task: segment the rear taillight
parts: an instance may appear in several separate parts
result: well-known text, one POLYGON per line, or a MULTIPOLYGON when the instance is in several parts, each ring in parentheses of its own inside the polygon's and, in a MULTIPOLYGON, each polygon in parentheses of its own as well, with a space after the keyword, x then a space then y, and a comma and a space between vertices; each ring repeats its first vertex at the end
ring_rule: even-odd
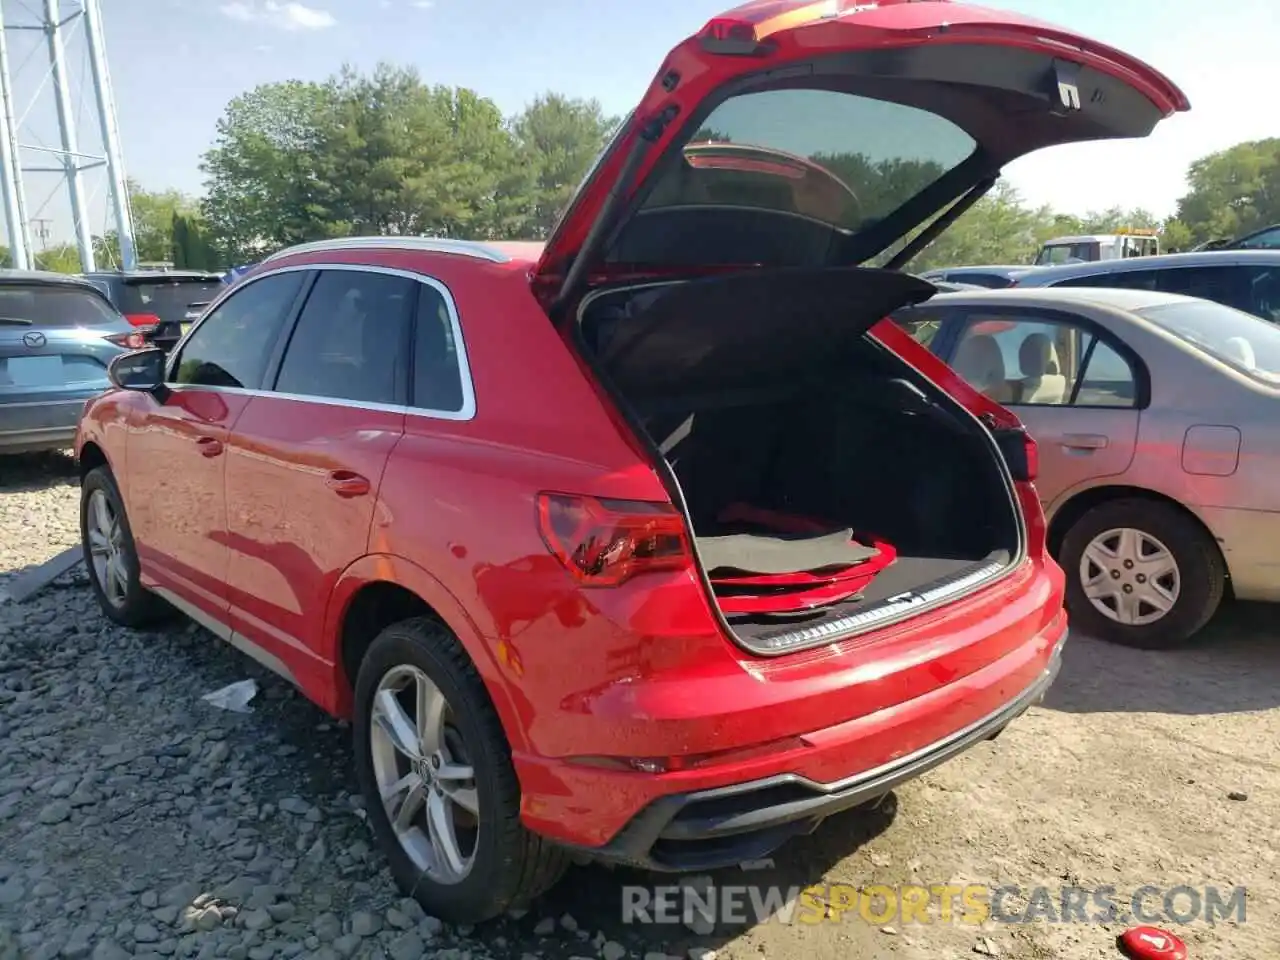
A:
POLYGON ((108 335, 103 338, 116 345, 131 350, 144 349, 148 344, 145 334, 141 332, 132 332, 108 335))
POLYGON ((1038 446, 1033 437, 1029 434, 1024 434, 1024 454, 1026 462, 1025 478, 1028 482, 1035 481, 1038 477, 1038 446))
POLYGON ((157 325, 162 321, 158 315, 133 313, 124 315, 130 324, 137 327, 152 326, 157 325))
POLYGON ((625 501, 557 493, 542 493, 536 498, 539 531, 548 549, 583 587, 612 587, 643 573, 686 569, 693 563, 682 516, 672 505, 645 501, 625 501))

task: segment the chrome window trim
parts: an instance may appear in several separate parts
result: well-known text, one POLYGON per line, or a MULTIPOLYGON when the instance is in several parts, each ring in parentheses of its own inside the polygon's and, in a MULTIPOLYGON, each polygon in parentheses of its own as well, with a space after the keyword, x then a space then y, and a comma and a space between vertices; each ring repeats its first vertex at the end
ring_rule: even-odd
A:
POLYGON ((265 264, 295 255, 322 252, 333 252, 360 248, 388 249, 461 255, 496 263, 510 263, 510 258, 498 250, 477 242, 442 238, 403 236, 373 236, 369 237, 345 237, 309 242, 286 248, 273 254, 261 262, 265 264))
POLYGON ((477 407, 469 357, 456 304, 449 289, 438 279, 413 271, 377 265, 320 262, 282 266, 262 273, 223 292, 183 336, 172 350, 166 368, 166 387, 176 391, 202 390, 238 395, 272 397, 304 402, 411 415, 430 419, 463 422, 474 419, 477 407), (458 411, 437 410, 409 405, 376 403, 285 393, 266 389, 234 388, 172 382, 174 370, 188 339, 218 310, 229 297, 244 290, 249 285, 270 277, 288 273, 326 270, 377 273, 403 278, 427 285, 441 295, 448 311, 461 383, 462 405, 458 411))

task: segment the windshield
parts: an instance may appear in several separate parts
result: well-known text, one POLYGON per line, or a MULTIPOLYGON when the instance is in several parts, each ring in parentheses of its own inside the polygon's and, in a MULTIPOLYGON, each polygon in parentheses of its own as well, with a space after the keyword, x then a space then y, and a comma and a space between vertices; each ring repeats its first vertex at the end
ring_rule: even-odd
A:
POLYGON ((1280 385, 1280 327, 1251 315, 1214 302, 1197 300, 1181 303, 1142 308, 1134 312, 1196 349, 1241 373, 1273 386, 1280 385))
POLYGON ((656 175, 636 217, 610 255, 613 261, 660 263, 705 262, 710 255, 725 263, 776 265, 825 262, 833 242, 864 230, 892 213, 975 153, 976 141, 954 123, 934 113, 906 105, 830 90, 803 88, 750 93, 729 98, 713 110, 666 169, 656 175), (704 238, 713 232, 734 237, 710 252, 704 238))
POLYGON ((1057 265, 1076 262, 1092 262, 1099 259, 1100 246, 1097 241, 1066 244, 1053 244, 1044 246, 1036 260, 1036 265, 1057 265))
POLYGON ((192 312, 198 313, 202 307, 192 307, 191 304, 206 304, 217 296, 224 285, 220 280, 191 279, 127 281, 123 294, 123 312, 131 314, 149 314, 157 316, 164 322, 181 322, 192 312))
POLYGON ((85 326, 97 326, 115 323, 122 319, 103 298, 88 291, 69 286, 38 285, 26 286, 2 285, 0 289, 0 320, 14 322, 44 328, 71 328, 85 326))

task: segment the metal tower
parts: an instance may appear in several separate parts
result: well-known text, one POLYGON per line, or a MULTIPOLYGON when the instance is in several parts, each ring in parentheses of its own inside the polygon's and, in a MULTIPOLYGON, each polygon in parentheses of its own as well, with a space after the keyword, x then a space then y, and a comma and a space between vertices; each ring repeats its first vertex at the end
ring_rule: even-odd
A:
POLYGON ((32 268, 31 224, 41 211, 30 212, 27 201, 27 174, 57 174, 65 184, 74 236, 83 272, 96 269, 90 205, 85 193, 85 171, 105 168, 107 192, 119 243, 122 268, 136 268, 133 228, 113 96, 107 62, 99 0, 78 0, 64 5, 58 0, 0 0, 0 190, 9 234, 12 265, 20 269, 32 268), (42 32, 47 53, 46 69, 27 106, 16 110, 14 79, 10 61, 9 38, 19 32, 42 32), (98 152, 83 152, 79 141, 82 133, 74 105, 77 93, 68 64, 68 47, 78 43, 88 62, 86 83, 90 84, 97 115, 98 152), (46 84, 51 84, 60 144, 48 147, 23 134, 46 84), (42 166, 31 155, 45 158, 42 166))

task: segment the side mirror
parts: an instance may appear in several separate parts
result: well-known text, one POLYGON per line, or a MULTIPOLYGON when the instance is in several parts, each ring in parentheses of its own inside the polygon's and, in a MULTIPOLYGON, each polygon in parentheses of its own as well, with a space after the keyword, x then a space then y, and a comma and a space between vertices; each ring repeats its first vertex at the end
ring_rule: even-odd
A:
POLYGON ((110 362, 107 373, 109 379, 113 386, 125 390, 153 393, 163 389, 166 370, 166 354, 163 349, 152 347, 119 355, 110 362))

